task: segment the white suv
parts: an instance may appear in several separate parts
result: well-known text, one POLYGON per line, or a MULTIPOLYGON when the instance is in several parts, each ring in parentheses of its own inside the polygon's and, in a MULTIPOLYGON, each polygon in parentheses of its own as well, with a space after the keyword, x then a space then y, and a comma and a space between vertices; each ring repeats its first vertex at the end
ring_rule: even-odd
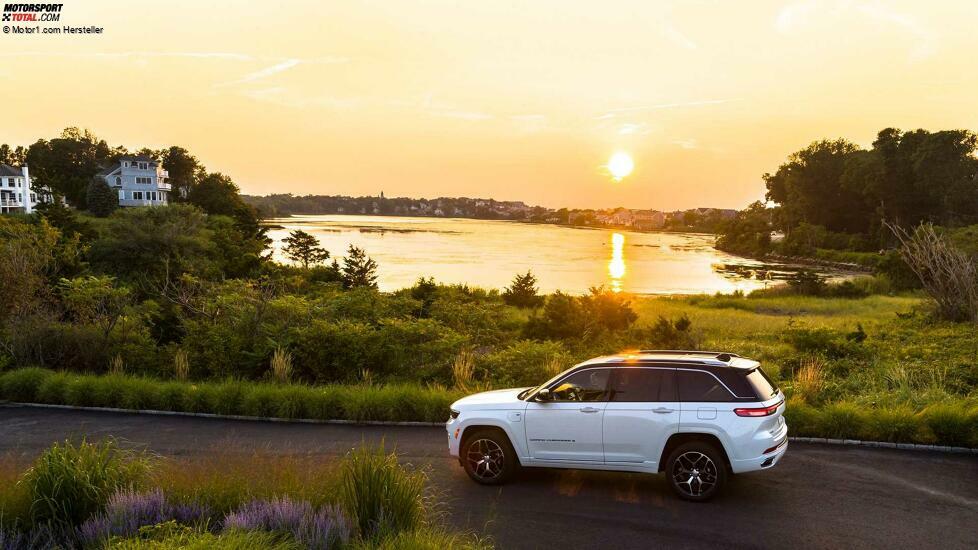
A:
POLYGON ((458 400, 451 407, 451 417, 447 424, 449 449, 473 480, 483 484, 502 484, 520 466, 665 473, 673 489, 684 499, 699 501, 713 498, 730 474, 771 468, 787 450, 787 427, 783 418, 785 407, 783 395, 755 362, 730 353, 644 350, 638 353, 595 358, 575 366, 537 387, 484 392, 458 400))

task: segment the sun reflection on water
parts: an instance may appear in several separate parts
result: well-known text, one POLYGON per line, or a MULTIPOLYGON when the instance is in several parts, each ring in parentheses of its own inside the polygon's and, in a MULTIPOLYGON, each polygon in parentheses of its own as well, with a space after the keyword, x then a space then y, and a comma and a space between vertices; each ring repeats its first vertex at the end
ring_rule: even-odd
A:
POLYGON ((624 259, 623 250, 625 239, 624 235, 616 232, 612 234, 612 256, 608 266, 610 278, 610 287, 613 292, 621 292, 623 279, 626 272, 626 267, 624 259))

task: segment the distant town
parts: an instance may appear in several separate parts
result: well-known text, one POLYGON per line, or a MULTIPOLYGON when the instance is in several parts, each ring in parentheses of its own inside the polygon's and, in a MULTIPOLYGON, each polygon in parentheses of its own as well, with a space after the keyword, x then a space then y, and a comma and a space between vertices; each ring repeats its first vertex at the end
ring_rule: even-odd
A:
POLYGON ((731 209, 705 208, 671 211, 626 208, 622 207, 606 209, 557 209, 528 205, 521 201, 501 201, 479 198, 448 198, 420 199, 400 197, 388 198, 382 192, 377 196, 351 197, 347 196, 274 194, 265 196, 242 195, 244 200, 255 207, 263 217, 272 218, 294 215, 320 215, 329 214, 443 217, 507 220, 589 227, 610 227, 649 231, 679 231, 714 232, 721 223, 737 216, 737 210, 731 209))

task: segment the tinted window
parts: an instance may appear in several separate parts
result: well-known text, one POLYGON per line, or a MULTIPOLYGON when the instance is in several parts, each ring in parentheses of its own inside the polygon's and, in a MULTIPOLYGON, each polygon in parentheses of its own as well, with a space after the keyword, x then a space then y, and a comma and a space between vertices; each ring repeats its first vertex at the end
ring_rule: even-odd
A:
POLYGON ((615 370, 612 380, 610 400, 617 402, 673 402, 678 400, 676 393, 675 380, 675 371, 671 369, 657 369, 624 367, 615 370))
POLYGON ((766 400, 774 396, 777 392, 777 388, 774 384, 760 368, 756 368, 748 373, 746 377, 753 389, 757 397, 762 400, 766 400))
POLYGON ((554 401, 605 401, 607 397, 607 388, 610 371, 609 369, 587 369, 576 373, 566 378, 551 389, 551 393, 554 401))
POLYGON ((680 399, 685 402, 728 402, 734 399, 730 392, 721 384, 717 378, 708 373, 696 371, 690 371, 678 370, 677 375, 680 399))

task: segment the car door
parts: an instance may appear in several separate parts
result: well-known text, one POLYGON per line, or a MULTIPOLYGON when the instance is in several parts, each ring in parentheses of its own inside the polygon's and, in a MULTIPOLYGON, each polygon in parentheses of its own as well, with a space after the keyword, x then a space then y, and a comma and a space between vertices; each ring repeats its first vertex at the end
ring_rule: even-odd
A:
POLYGON ((535 460, 548 461, 603 462, 602 425, 604 411, 607 401, 607 388, 611 369, 597 367, 576 371, 550 386, 551 400, 528 402, 525 413, 525 425, 527 444, 530 456, 535 460))
POLYGON ((658 465, 665 443, 672 434, 678 431, 680 416, 680 407, 675 379, 676 373, 675 368, 644 366, 624 366, 614 370, 609 388, 609 402, 605 409, 603 434, 605 463, 641 463, 658 465))

